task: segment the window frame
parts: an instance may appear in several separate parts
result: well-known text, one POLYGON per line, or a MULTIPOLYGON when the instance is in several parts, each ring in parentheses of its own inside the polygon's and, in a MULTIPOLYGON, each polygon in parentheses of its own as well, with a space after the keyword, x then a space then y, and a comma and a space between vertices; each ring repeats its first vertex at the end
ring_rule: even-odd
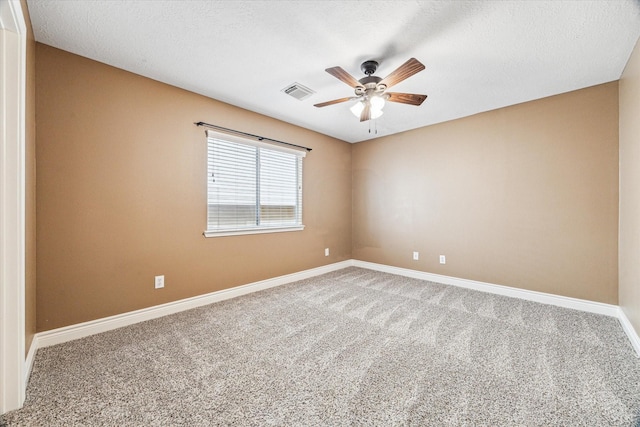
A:
MULTIPOLYGON (((207 217, 206 230, 202 233, 206 237, 219 237, 243 235, 286 232, 299 231, 304 230, 303 217, 303 161, 306 154, 306 150, 287 147, 287 146, 264 142, 213 130, 206 130, 207 142, 207 193, 206 197, 207 211, 207 217), (298 186, 296 198, 296 216, 296 224, 288 225, 281 225, 283 224, 269 226, 259 225, 243 227, 210 229, 209 219, 211 202, 210 193, 212 166, 214 160, 209 161, 213 157, 212 150, 212 141, 217 139, 225 142, 255 147, 259 150, 268 150, 276 152, 282 152, 295 155, 297 158, 297 163, 296 180, 296 185, 298 186)), ((261 205, 260 200, 256 198, 256 204, 255 208, 259 213, 261 205)), ((256 160, 256 174, 260 174, 260 164, 256 160)), ((258 213, 255 218, 261 218, 258 213)), ((258 187, 258 194, 261 189, 258 187)), ((261 183, 260 179, 257 183, 261 183)))

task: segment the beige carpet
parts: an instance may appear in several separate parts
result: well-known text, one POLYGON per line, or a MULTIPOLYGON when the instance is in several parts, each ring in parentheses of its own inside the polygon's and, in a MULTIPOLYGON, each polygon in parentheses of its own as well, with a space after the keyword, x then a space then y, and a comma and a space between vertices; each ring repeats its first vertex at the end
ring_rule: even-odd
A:
POLYGON ((356 268, 347 269, 37 351, 24 408, 0 418, 0 424, 27 426, 205 426, 209 425, 268 426, 633 426, 640 412, 640 364, 616 319, 356 268))

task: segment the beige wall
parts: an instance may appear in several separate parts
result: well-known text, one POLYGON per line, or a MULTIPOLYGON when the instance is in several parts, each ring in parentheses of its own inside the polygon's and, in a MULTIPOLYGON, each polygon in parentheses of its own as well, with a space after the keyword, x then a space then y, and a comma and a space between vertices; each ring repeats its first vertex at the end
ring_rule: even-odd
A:
POLYGON ((37 44, 37 264, 38 268, 37 329, 42 331, 184 298, 352 258, 614 304, 618 303, 618 86, 615 82, 352 145, 49 47, 37 44), (305 232, 206 239, 201 236, 205 222, 204 131, 192 124, 200 120, 313 147, 305 162, 305 232), (153 275, 166 275, 166 289, 153 290, 153 275), (439 254, 447 255, 447 265, 438 264, 439 254), (420 252, 420 261, 411 261, 413 250, 420 252), (323 257, 323 247, 331 247, 331 257, 323 257))
POLYGON ((25 134, 25 197, 26 201, 25 272, 25 351, 28 353, 33 337, 36 332, 36 207, 36 161, 35 157, 36 137, 35 132, 36 128, 35 117, 35 55, 36 45, 26 1, 20 0, 28 31, 27 46, 26 71, 26 104, 25 121, 26 125, 25 134))
POLYGON ((619 112, 620 152, 620 200, 619 269, 620 280, 619 289, 619 304, 622 308, 634 327, 636 332, 640 334, 640 43, 637 43, 619 83, 620 108, 619 112))
MULTIPOLYGON (((613 304, 617 303, 618 157, 618 82, 614 82, 357 144, 353 147, 353 255, 355 259, 613 304), (420 261, 412 261, 412 251, 420 251, 420 261), (439 254, 447 255, 447 264, 439 265, 439 254)), ((428 101, 421 108, 429 108, 428 101)))
POLYGON ((351 258, 351 148, 350 144, 86 59, 37 43, 37 218, 37 330, 42 331, 117 314, 324 265, 351 258), (192 124, 200 120, 314 148, 304 162, 304 231, 207 239, 202 236, 206 220, 206 144, 204 130, 192 124), (154 275, 165 274, 165 289, 154 290, 154 275), (324 247, 332 249, 330 257, 324 257, 324 247))

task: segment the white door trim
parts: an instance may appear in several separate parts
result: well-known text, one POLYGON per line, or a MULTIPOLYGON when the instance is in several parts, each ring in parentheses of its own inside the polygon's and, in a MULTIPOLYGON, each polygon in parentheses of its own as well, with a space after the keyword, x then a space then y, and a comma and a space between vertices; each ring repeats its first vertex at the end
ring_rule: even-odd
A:
POLYGON ((0 0, 0 267, 0 414, 21 407, 24 402, 26 385, 24 381, 25 363, 25 161, 25 98, 26 76, 26 46, 27 32, 21 5, 19 0, 0 0))

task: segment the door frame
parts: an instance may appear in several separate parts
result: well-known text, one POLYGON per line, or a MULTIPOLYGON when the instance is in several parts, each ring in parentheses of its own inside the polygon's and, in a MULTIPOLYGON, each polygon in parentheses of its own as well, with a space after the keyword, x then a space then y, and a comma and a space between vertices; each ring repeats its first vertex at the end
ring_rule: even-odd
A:
POLYGON ((25 101, 26 79, 26 50, 27 32, 21 4, 19 0, 0 0, 0 106, 0 414, 19 408, 24 404, 26 387, 25 378, 25 196, 25 101))

